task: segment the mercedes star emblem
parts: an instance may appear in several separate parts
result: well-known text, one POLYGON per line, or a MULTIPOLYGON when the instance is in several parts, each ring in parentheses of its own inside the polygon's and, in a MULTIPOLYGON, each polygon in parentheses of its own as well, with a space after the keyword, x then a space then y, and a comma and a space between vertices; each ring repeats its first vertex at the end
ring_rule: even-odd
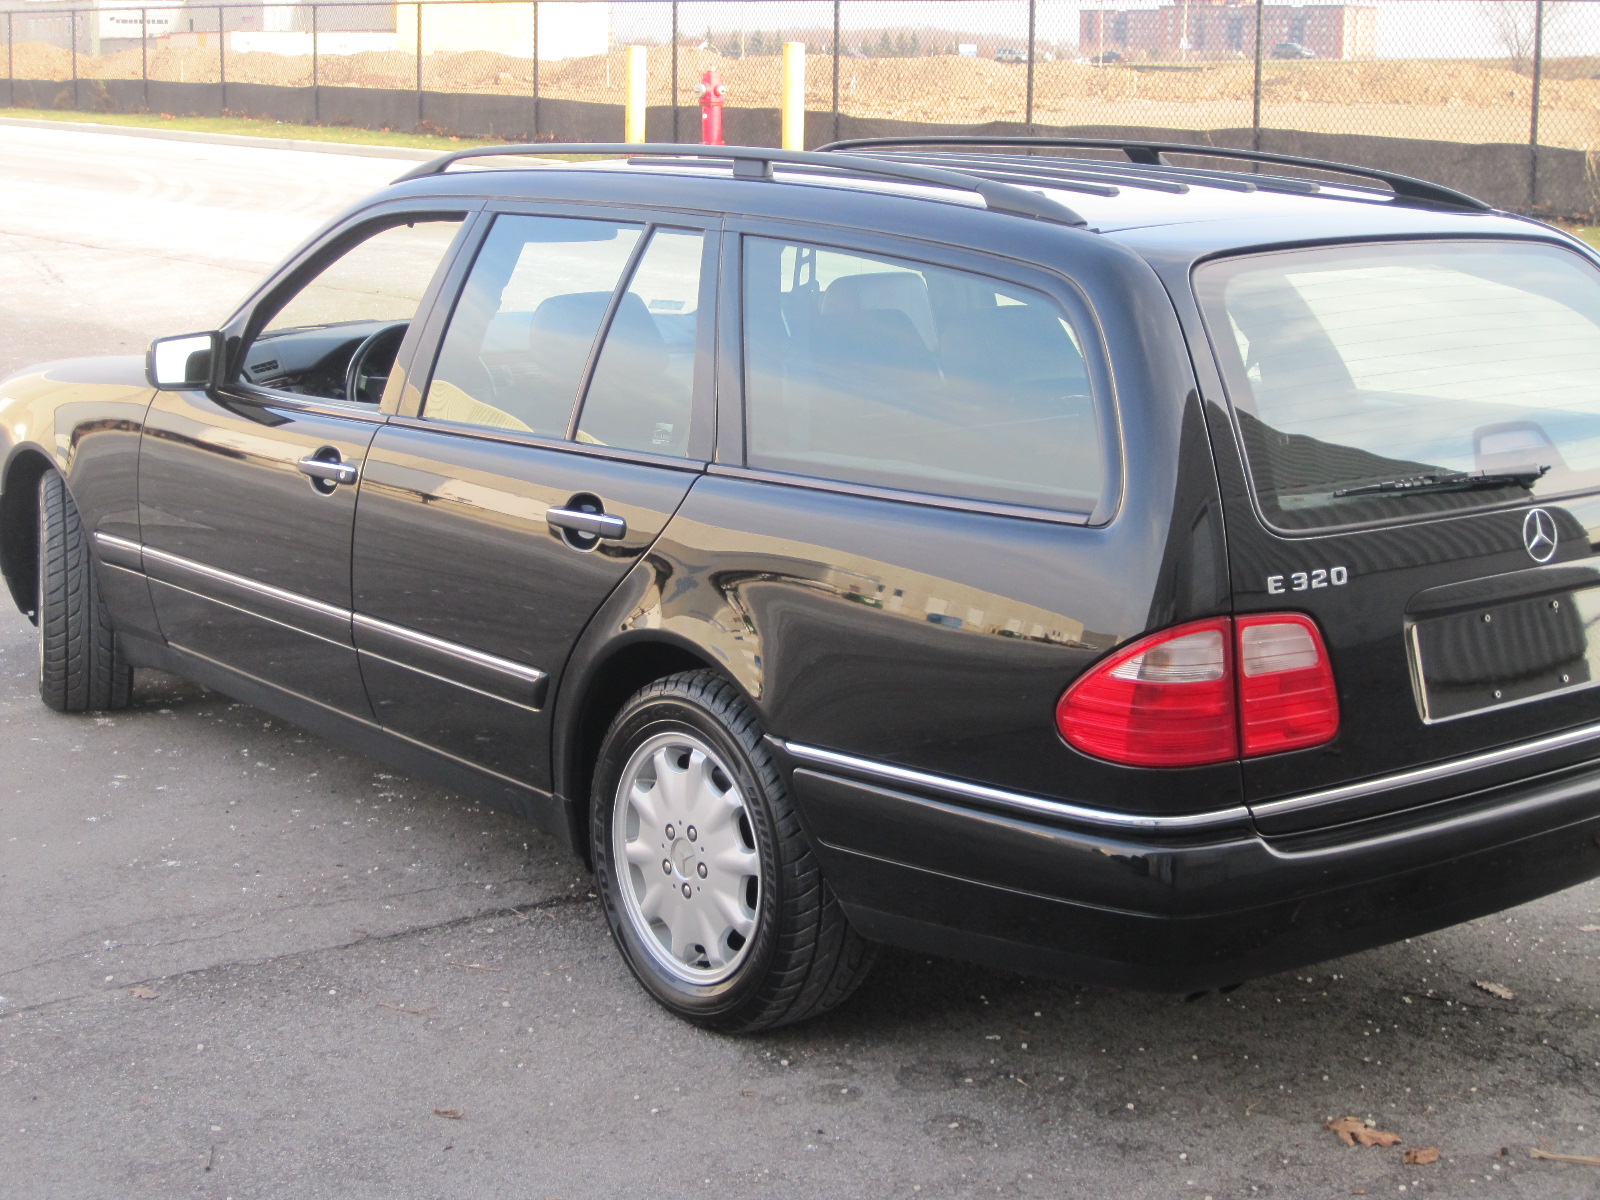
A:
POLYGON ((1522 529, 1523 539, 1527 552, 1534 561, 1541 563, 1548 562, 1555 554, 1557 547, 1557 533, 1554 520, 1547 510, 1539 507, 1527 512, 1522 529))

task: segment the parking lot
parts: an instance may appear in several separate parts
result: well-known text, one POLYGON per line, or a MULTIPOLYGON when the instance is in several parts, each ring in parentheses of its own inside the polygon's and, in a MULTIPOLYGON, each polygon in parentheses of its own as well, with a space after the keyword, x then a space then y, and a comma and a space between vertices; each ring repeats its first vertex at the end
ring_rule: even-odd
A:
MULTIPOLYGON (((1013 1195, 1047 1197, 1594 1196, 1600 1167, 1536 1158, 1531 1152, 1600 1155, 1600 883, 1455 929, 1187 1002, 1017 977, 893 953, 850 1003, 822 1021, 747 1039, 706 1034, 664 1015, 637 987, 612 949, 586 873, 560 846, 510 819, 178 679, 142 672, 132 709, 109 716, 63 717, 37 704, 32 626, 7 605, 0 613, 0 1122, 0 1192, 28 1197, 832 1197, 1013 1195), (1323 1122, 1350 1115, 1401 1136, 1393 1147, 1345 1146, 1323 1122), (1405 1164, 1406 1150, 1438 1147, 1438 1162, 1405 1164)), ((140 352, 149 336, 209 328, 276 260, 331 213, 404 169, 391 160, 0 126, 0 374, 51 356, 140 352)))

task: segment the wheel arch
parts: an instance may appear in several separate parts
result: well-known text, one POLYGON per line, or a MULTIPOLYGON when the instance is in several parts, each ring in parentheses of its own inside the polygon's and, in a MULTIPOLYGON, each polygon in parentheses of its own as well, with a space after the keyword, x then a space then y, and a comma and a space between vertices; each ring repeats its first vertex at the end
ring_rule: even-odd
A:
POLYGON ((565 808, 572 848, 590 866, 588 826, 593 773, 599 749, 615 715, 635 692, 653 681, 685 671, 712 669, 743 693, 739 682, 717 663, 715 656, 683 639, 657 630, 617 639, 575 673, 570 668, 557 704, 554 774, 555 791, 565 808))
POLYGON ((38 487, 40 478, 58 466, 43 451, 27 446, 18 449, 6 465, 3 482, 0 486, 0 573, 4 574, 11 595, 18 608, 33 621, 37 621, 38 487))

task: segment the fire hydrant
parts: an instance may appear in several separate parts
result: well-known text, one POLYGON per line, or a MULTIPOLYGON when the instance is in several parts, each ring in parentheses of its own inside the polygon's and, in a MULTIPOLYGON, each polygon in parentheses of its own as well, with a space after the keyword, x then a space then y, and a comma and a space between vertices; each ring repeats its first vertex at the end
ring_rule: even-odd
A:
POLYGON ((723 134, 723 109, 726 104, 726 89, 717 70, 713 68, 705 71, 697 87, 702 113, 702 145, 725 145, 723 134))

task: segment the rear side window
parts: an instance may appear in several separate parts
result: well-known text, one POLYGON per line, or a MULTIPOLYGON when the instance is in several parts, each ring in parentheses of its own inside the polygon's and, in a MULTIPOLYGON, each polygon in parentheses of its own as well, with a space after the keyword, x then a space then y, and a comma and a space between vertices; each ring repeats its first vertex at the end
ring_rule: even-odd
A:
POLYGON ((1434 242, 1276 253, 1202 266, 1195 279, 1262 511, 1272 523, 1288 528, 1318 527, 1411 516, 1600 487, 1600 271, 1576 254, 1555 247, 1513 242, 1434 242))
POLYGON ((745 239, 746 441, 748 466, 837 480, 976 500, 1092 512, 1103 486, 1101 436, 1079 336, 1055 302, 1041 293, 985 276, 928 264, 763 238, 745 239))

